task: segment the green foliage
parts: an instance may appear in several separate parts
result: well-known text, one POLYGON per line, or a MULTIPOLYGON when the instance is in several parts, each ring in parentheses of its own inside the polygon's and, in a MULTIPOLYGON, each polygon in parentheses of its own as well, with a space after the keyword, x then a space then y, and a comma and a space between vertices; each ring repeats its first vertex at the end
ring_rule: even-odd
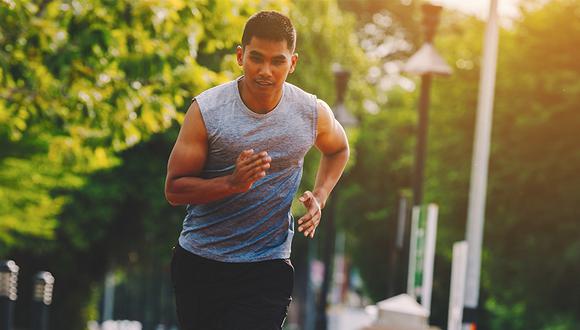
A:
MULTIPOLYGON (((88 317, 96 318, 100 283, 108 269, 123 269, 130 273, 151 273, 166 265, 170 255, 168 248, 175 242, 183 215, 182 208, 171 208, 162 196, 166 162, 189 99, 203 90, 241 74, 233 54, 247 17, 261 7, 277 9, 292 15, 297 24, 301 61, 291 81, 333 103, 334 91, 331 62, 342 63, 353 71, 349 104, 356 113, 361 111, 362 98, 368 96, 362 75, 367 61, 355 38, 349 39, 347 51, 339 51, 335 46, 343 41, 344 31, 353 30, 355 19, 341 12, 334 1, 315 2, 320 12, 310 11, 311 4, 303 0, 293 5, 278 1, 270 6, 267 2, 198 1, 190 4, 183 1, 94 1, 78 2, 51 1, 41 5, 20 3, 0 7, 1 34, 0 65, 1 97, 0 103, 1 165, 0 239, 2 254, 17 260, 26 272, 49 269, 61 285, 56 285, 54 312, 67 318, 52 318, 53 328, 82 329, 88 317)), ((317 156, 313 153, 307 161, 305 189, 312 189, 317 156)), ((18 312, 17 324, 26 324, 26 313, 18 312)), ((25 295, 31 288, 25 282, 21 289, 25 295)))
POLYGON ((81 2, 47 1, 39 3, 10 1, 0 7, 0 84, 0 135, 2 139, 0 158, 2 169, 0 196, 5 196, 0 204, 0 252, 6 252, 11 246, 39 238, 52 238, 57 224, 55 218, 66 201, 58 194, 52 194, 50 190, 79 187, 83 175, 118 165, 117 153, 148 138, 152 134, 162 132, 183 118, 182 108, 194 94, 233 77, 232 71, 222 71, 220 62, 215 66, 215 54, 233 48, 247 15, 256 9, 253 2, 207 1, 106 1, 94 0, 81 2))
MULTIPOLYGON (((143 0, 137 1, 90 0, 81 2, 51 1, 39 2, 9 1, 0 5, 0 255, 19 260, 25 279, 36 270, 50 269, 57 279, 54 307, 65 319, 52 319, 57 328, 81 329, 87 317, 96 315, 98 284, 107 269, 124 268, 136 273, 165 265, 184 211, 166 205, 162 192, 166 160, 189 99, 200 91, 241 74, 232 55, 247 17, 259 8, 275 8, 290 14, 298 30, 299 65, 289 81, 333 104, 335 93, 332 63, 338 63, 352 72, 346 106, 360 118, 360 128, 350 133, 353 157, 336 197, 338 221, 347 234, 347 248, 365 280, 366 290, 375 301, 385 297, 388 274, 386 251, 394 239, 398 196, 409 195, 415 131, 417 93, 390 83, 388 94, 381 89, 382 79, 367 80, 370 71, 386 77, 385 69, 405 58, 420 40, 415 1, 409 7, 397 2, 337 1, 354 14, 344 13, 334 0, 282 2, 200 0, 196 2, 143 0), (381 46, 379 38, 368 33, 351 34, 355 28, 364 29, 370 21, 382 30, 377 35, 407 42, 407 46, 377 57, 371 50, 381 46)), ((489 329, 572 329, 578 322, 580 288, 572 285, 580 273, 578 210, 580 154, 579 149, 580 68, 574 47, 580 43, 578 0, 560 0, 525 8, 512 27, 501 30, 483 260, 482 299, 489 329)), ((433 83, 424 199, 440 205, 432 321, 444 327, 452 243, 464 237, 474 124, 484 24, 475 18, 444 11, 435 45, 455 70, 451 77, 435 79, 433 83)), ((314 151, 307 156, 302 190, 312 189, 319 156, 314 151)), ((22 297, 30 293, 30 285, 23 284, 22 297)), ((22 311, 18 321, 27 320, 22 311)))
MULTIPOLYGON (((578 1, 560 0, 524 7, 521 17, 512 22, 512 26, 501 30, 491 153, 483 256, 481 298, 485 310, 482 327, 496 329, 574 329, 580 305, 577 281, 580 262, 578 215, 577 209, 580 184, 576 173, 580 167, 579 140, 580 117, 577 110, 580 72, 574 45, 579 44, 578 1)), ((431 97, 427 166, 425 180, 425 200, 440 205, 433 303, 432 321, 441 326, 445 325, 452 243, 464 238, 474 130, 484 23, 472 17, 445 10, 435 42, 437 48, 454 68, 453 76, 434 79, 431 97)), ((400 102, 401 90, 392 90, 378 115, 365 117, 362 132, 357 145, 358 161, 349 176, 344 204, 344 223, 354 244, 354 262, 359 266, 371 297, 376 300, 385 298, 387 277, 386 252, 393 239, 397 195, 401 189, 409 188, 413 157, 415 104, 411 101, 400 102)), ((419 93, 409 94, 415 101, 419 93)))
MULTIPOLYGON (((257 1, 236 1, 202 0, 194 2, 176 1, 53 1, 38 2, 8 1, 0 5, 0 253, 5 258, 14 258, 21 266, 23 278, 30 278, 32 271, 51 270, 57 279, 54 307, 55 315, 66 316, 52 319, 54 329, 83 329, 88 316, 94 317, 99 284, 108 268, 138 262, 128 256, 142 256, 142 262, 162 254, 167 259, 168 236, 173 240, 178 231, 176 222, 167 223, 183 216, 165 204, 162 189, 166 160, 176 133, 172 130, 160 149, 140 150, 152 157, 130 158, 136 151, 121 155, 126 150, 146 143, 152 135, 161 133, 181 122, 188 100, 203 90, 232 78, 240 72, 223 53, 233 51, 247 17, 257 9, 257 1)), ((27 304, 20 302, 18 324, 26 324, 27 304)), ((18 290, 25 298, 31 291, 25 279, 18 290)))
POLYGON ((84 181, 82 177, 73 173, 63 172, 56 162, 41 153, 46 149, 42 140, 38 139, 29 139, 15 144, 3 138, 0 142, 0 184, 0 255, 6 254, 9 248, 20 248, 27 246, 33 250, 41 248, 45 242, 54 238, 54 232, 58 224, 58 217, 63 205, 67 202, 68 198, 56 192, 63 189, 68 189, 82 186, 84 181))
MULTIPOLYGON (((370 0, 339 0, 340 7, 355 14, 359 23, 358 25, 363 28, 360 32, 374 40, 375 45, 380 45, 392 38, 397 38, 401 37, 412 45, 417 45, 420 38, 419 11, 419 1, 392 1, 370 0), (369 28, 374 33, 368 33, 364 28, 369 28), (369 26, 375 25, 376 29, 369 26)), ((409 55, 408 50, 399 53, 400 49, 395 46, 391 50, 387 57, 405 58, 404 54, 409 55)))
POLYGON ((165 168, 171 146, 176 136, 174 129, 166 134, 154 136, 151 140, 126 150, 121 156, 123 166, 93 174, 87 178, 87 184, 81 189, 70 192, 70 197, 74 202, 67 205, 59 218, 60 224, 53 252, 45 255, 53 264, 55 275, 60 281, 74 283, 74 288, 69 285, 61 287, 57 293, 62 299, 53 307, 60 312, 72 316, 67 319, 54 320, 54 328, 64 328, 72 322, 80 325, 86 322, 83 315, 77 312, 79 307, 90 308, 91 287, 101 280, 107 270, 118 269, 128 270, 149 274, 155 273, 166 274, 161 265, 166 265, 171 254, 170 249, 177 237, 183 216, 183 208, 172 208, 167 204, 163 195, 165 168), (75 288, 85 294, 76 298, 69 292, 75 288), (77 272, 87 274, 86 278, 77 279, 77 272), (61 261, 62 255, 68 256, 67 260, 61 261))
POLYGON ((578 148, 580 120, 578 105, 580 101, 580 68, 573 45, 580 43, 580 25, 578 21, 578 1, 565 1, 550 2, 538 10, 527 11, 512 33, 505 36, 506 44, 517 45, 518 55, 502 59, 499 78, 494 137, 495 142, 490 167, 491 182, 489 192, 489 203, 496 206, 488 211, 488 229, 490 253, 496 257, 489 261, 490 277, 494 282, 493 291, 504 304, 512 304, 518 300, 526 300, 525 321, 521 329, 538 328, 552 324, 569 324, 565 320, 578 320, 580 288, 573 284, 580 273, 580 230, 577 223, 579 213, 577 207, 580 194, 580 180, 577 174, 580 164, 580 152, 578 148), (509 70, 517 70, 518 74, 507 74, 509 70), (519 285, 510 285, 516 277, 519 285), (562 26, 557 22, 571 22, 562 26), (520 55, 527 54, 524 61, 520 55), (505 272, 509 269, 509 278, 505 272))
MULTIPOLYGON (((415 130, 414 96, 399 85, 398 73, 394 73, 391 69, 401 64, 401 60, 407 57, 414 47, 418 28, 415 18, 415 4, 406 5, 398 2, 389 2, 358 0, 354 1, 339 1, 342 7, 354 13, 357 19, 358 36, 362 47, 370 61, 365 71, 359 73, 364 76, 367 96, 360 104, 364 106, 360 111, 361 126, 353 148, 357 161, 347 174, 339 192, 338 211, 339 223, 347 232, 347 246, 352 256, 353 266, 359 269, 364 280, 367 294, 375 301, 384 299, 388 292, 387 288, 390 278, 387 253, 395 238, 398 199, 400 195, 408 196, 411 177, 413 138, 415 130)), ((396 275, 400 280, 404 275, 400 270, 396 275)))
MULTIPOLYGON (((373 91, 366 82, 365 74, 371 64, 359 45, 355 33, 355 22, 353 16, 341 11, 334 0, 329 0, 312 2, 300 0, 295 2, 290 14, 297 30, 297 47, 296 52, 300 55, 296 71, 288 78, 290 82, 313 94, 333 106, 335 98, 335 82, 332 65, 337 64, 350 71, 351 75, 348 85, 348 93, 345 100, 348 110, 360 117, 364 115, 363 103, 365 99, 373 98, 373 91), (345 39, 345 31, 349 31, 345 39)), ((304 173, 300 191, 313 189, 315 176, 319 161, 319 152, 314 149, 305 157, 304 173)), ((356 162, 356 151, 353 146, 356 141, 357 133, 355 129, 348 132, 351 149, 351 157, 348 168, 356 162)), ((305 212, 303 208, 295 202, 293 208, 295 215, 299 215, 305 212)))
MULTIPOLYGON (((501 30, 490 162, 482 273, 482 295, 489 296, 483 303, 489 313, 490 327, 496 329, 537 329, 559 325, 563 327, 579 313, 580 303, 576 286, 570 286, 580 272, 577 239, 580 235, 576 221, 578 214, 576 208, 580 185, 574 174, 580 166, 580 155, 577 146, 580 117, 577 110, 580 71, 572 45, 580 42, 580 25, 573 23, 563 27, 556 22, 577 22, 578 1, 555 1, 523 12, 521 17, 513 22, 513 28, 501 30)), ((454 76, 434 82, 426 188, 428 200, 437 202, 441 207, 438 252, 449 256, 452 243, 463 238, 464 234, 473 137, 479 78, 479 59, 483 37, 483 23, 470 18, 448 16, 440 30, 437 45, 449 62, 455 64, 454 76)))
POLYGON ((400 90, 392 92, 393 106, 374 115, 368 115, 363 118, 356 146, 358 160, 347 177, 339 204, 340 222, 349 233, 348 240, 352 247, 354 265, 359 268, 371 298, 376 301, 383 299, 387 293, 388 270, 385 253, 393 240, 397 215, 396 207, 400 193, 405 195, 410 183, 410 169, 413 160, 411 155, 414 127, 414 115, 412 109, 412 96, 400 90))

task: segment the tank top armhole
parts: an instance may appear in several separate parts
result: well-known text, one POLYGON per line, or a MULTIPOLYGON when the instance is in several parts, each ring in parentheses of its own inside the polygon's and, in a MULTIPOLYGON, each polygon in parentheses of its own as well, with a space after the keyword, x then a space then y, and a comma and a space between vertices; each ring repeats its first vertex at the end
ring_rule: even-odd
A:
POLYGON ((214 122, 211 117, 209 112, 212 110, 207 109, 205 102, 203 100, 203 95, 200 94, 192 99, 192 102, 197 102, 202 120, 204 125, 206 129, 208 141, 211 141, 215 135, 217 129, 214 122))
POLYGON ((316 95, 313 95, 314 105, 312 119, 312 127, 313 139, 312 144, 313 146, 316 142, 317 135, 318 131, 318 99, 316 95))

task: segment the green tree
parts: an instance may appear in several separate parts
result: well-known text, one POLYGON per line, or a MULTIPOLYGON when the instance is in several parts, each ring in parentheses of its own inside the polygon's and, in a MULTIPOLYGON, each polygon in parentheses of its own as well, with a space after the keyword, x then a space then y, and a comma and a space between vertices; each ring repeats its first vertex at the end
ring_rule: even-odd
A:
MULTIPOLYGON (((231 67, 231 58, 221 54, 233 48, 247 16, 256 10, 257 4, 251 1, 198 1, 194 3, 182 1, 93 1, 81 2, 45 1, 39 3, 12 1, 0 5, 0 83, 0 184, 0 254, 5 258, 13 258, 22 266, 21 297, 29 297, 30 289, 27 279, 37 270, 51 270, 57 279, 54 313, 62 317, 52 319, 54 328, 83 329, 88 316, 96 318, 94 307, 98 300, 98 284, 107 270, 124 263, 138 246, 150 246, 149 254, 158 246, 150 242, 173 227, 164 223, 153 226, 150 216, 168 215, 162 196, 163 161, 151 179, 155 194, 136 183, 124 179, 145 180, 151 175, 147 166, 114 169, 122 163, 121 152, 148 140, 151 135, 161 133, 182 120, 185 106, 192 96, 237 74, 231 67), (136 178, 137 168, 145 176, 136 178), (138 210, 151 210, 146 215, 138 210)), ((20 300, 18 324, 26 324, 27 302, 20 300)))
POLYGON ((95 0, 82 2, 44 1, 40 3, 12 1, 0 6, 0 83, 0 121, 2 181, 0 212, 0 249, 4 254, 10 246, 34 245, 39 240, 51 239, 58 224, 56 217, 66 202, 61 196, 49 193, 53 189, 80 187, 86 174, 118 164, 117 153, 148 138, 152 134, 164 131, 176 120, 181 121, 183 114, 179 111, 192 96, 202 90, 231 78, 232 72, 221 67, 222 63, 212 62, 212 54, 231 48, 236 42, 236 33, 242 27, 245 17, 257 7, 252 2, 204 1, 189 4, 184 1, 106 1, 95 0))
MULTIPOLYGON (((574 223, 579 213, 575 209, 580 183, 573 174, 580 166, 576 142, 579 138, 576 129, 580 119, 577 111, 579 67, 572 47, 579 39, 580 28, 574 14, 579 2, 563 0, 532 6, 524 6, 520 17, 512 22, 513 27, 501 30, 490 163, 482 271, 481 304, 486 310, 486 327, 497 329, 572 329, 577 320, 579 305, 577 287, 568 285, 580 274, 577 238, 580 233, 574 223), (556 22, 570 22, 564 28, 556 22)), ((484 24, 472 19, 450 19, 439 32, 438 47, 455 67, 454 76, 434 84, 427 187, 427 197, 441 205, 438 253, 449 256, 452 242, 464 237, 473 134, 484 24)))
MULTIPOLYGON (((572 285, 580 272, 578 258, 577 196, 580 183, 574 174, 580 166, 578 158, 578 84, 580 73, 573 46, 578 42, 577 1, 562 0, 550 2, 526 2, 519 17, 501 30, 484 242, 481 295, 481 305, 484 309, 481 328, 500 329, 574 329, 579 309, 577 286, 572 285), (565 26, 556 22, 568 22, 565 26)), ((444 10, 435 44, 455 70, 451 77, 438 79, 433 84, 424 200, 440 205, 433 303, 432 322, 444 327, 446 318, 452 242, 464 239, 471 159, 484 24, 476 18, 444 10)), ((348 193, 343 212, 345 219, 359 218, 348 231, 358 240, 354 251, 356 263, 360 266, 371 297, 376 300, 384 298, 386 290, 386 250, 393 237, 381 233, 392 232, 396 209, 396 196, 400 189, 409 188, 413 154, 415 113, 417 96, 394 88, 387 95, 388 101, 376 116, 366 116, 356 148, 358 159, 348 178, 348 193)))
MULTIPOLYGON (((414 2, 405 3, 368 0, 338 1, 344 9, 353 12, 357 18, 357 32, 361 46, 372 65, 363 74, 373 97, 368 97, 363 101, 364 109, 360 113, 361 125, 354 149, 357 161, 347 176, 341 190, 338 215, 341 224, 347 233, 347 245, 355 267, 359 268, 365 284, 367 294, 375 301, 384 299, 387 295, 391 273, 389 267, 388 252, 395 239, 398 200, 400 195, 407 195, 410 187, 415 114, 414 96, 408 91, 413 82, 400 75, 400 66, 416 47, 420 33, 416 18, 418 5, 414 2)), ((401 283, 404 273, 400 268, 396 275, 401 283)), ((400 283, 394 291, 401 291, 400 283)))
MULTIPOLYGON (((11 7, 1 8, 2 28, 2 37, 24 53, 42 53, 36 57, 21 57, 18 71, 14 67, 14 52, 0 52, 2 63, 3 93, 12 96, 0 102, 0 132, 6 136, 0 156, 2 169, 0 193, 12 197, 0 203, 0 218, 3 254, 15 259, 22 267, 22 278, 29 278, 34 271, 45 269, 52 271, 57 280, 53 313, 62 317, 52 319, 53 328, 81 329, 88 318, 97 318, 101 283, 106 271, 117 269, 127 274, 165 272, 170 253, 168 249, 175 241, 183 215, 182 208, 171 208, 163 198, 163 185, 167 158, 190 98, 203 90, 241 74, 233 55, 247 17, 261 7, 279 9, 294 17, 299 35, 300 65, 290 80, 332 103, 334 91, 331 62, 341 63, 353 70, 349 103, 355 111, 361 111, 362 98, 368 96, 362 73, 368 65, 355 37, 350 39, 346 50, 339 51, 336 45, 344 42, 345 31, 353 31, 354 19, 340 11, 334 1, 315 2, 319 12, 312 11, 308 1, 299 1, 294 6, 284 2, 268 3, 215 1, 193 3, 157 1, 123 2, 91 1, 78 5, 54 1, 41 6, 17 3, 11 7), (17 40, 48 39, 48 32, 65 39, 58 45, 25 43, 17 40), (11 124, 17 106, 27 111, 25 126, 11 124), (49 79, 58 92, 56 96, 36 87, 42 79, 49 79), (55 26, 54 30, 28 25, 35 19, 55 26), (24 100, 25 93, 52 101, 54 108, 32 98, 24 100), (33 214, 24 226, 21 221, 24 211, 33 214), (33 73, 30 67, 46 67, 42 74, 33 73), (39 178, 29 183, 27 168, 39 178), (23 230, 34 226, 40 227, 32 233, 23 230), (44 208, 40 201, 53 208, 44 208)), ((312 188, 316 157, 310 154, 306 167, 304 190, 312 188)), ((26 307, 19 307, 18 324, 26 325, 26 307)), ((22 297, 30 293, 30 286, 22 282, 22 297)))
MULTIPOLYGON (((498 76, 498 99, 494 138, 498 143, 492 155, 490 171, 492 178, 489 193, 490 205, 495 206, 489 209, 489 251, 496 257, 487 261, 490 269, 490 289, 496 298, 495 303, 501 307, 523 306, 523 322, 511 328, 573 329, 580 321, 580 287, 573 285, 580 274, 580 229, 577 224, 580 213, 577 207, 580 194, 580 180, 576 174, 580 168, 580 152, 578 148, 580 120, 578 109, 580 102, 580 68, 573 45, 580 43, 580 25, 578 18, 579 1, 562 0, 551 2, 539 8, 524 12, 516 28, 505 38, 512 56, 503 59, 498 76)), ((504 324, 509 324, 509 319, 497 318, 504 324)))

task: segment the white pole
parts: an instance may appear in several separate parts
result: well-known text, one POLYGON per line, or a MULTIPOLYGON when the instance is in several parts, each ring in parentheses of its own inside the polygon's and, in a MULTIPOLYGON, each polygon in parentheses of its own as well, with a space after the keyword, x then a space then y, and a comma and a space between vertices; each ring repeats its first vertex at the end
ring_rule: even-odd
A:
POLYGON ((413 297, 416 297, 415 286, 416 259, 417 247, 417 233, 419 224, 420 208, 419 206, 414 206, 412 210, 412 218, 411 233, 409 249, 409 263, 408 267, 407 290, 407 294, 413 297))
POLYGON ((105 283, 103 303, 103 321, 112 320, 114 315, 113 316, 114 305, 115 287, 116 281, 114 272, 110 271, 106 274, 105 283))
MULTIPOLYGON (((482 239, 483 239, 484 215, 486 200, 487 179, 494 95, 496 71, 498 42, 498 27, 497 0, 491 0, 488 20, 485 34, 483 59, 481 68, 476 127, 473 153, 466 234, 469 247, 468 256, 468 264, 465 295, 465 307, 475 312, 478 305, 480 281, 482 239)), ((467 318, 467 323, 472 323, 467 318)))
POLYGON ((454 243, 453 247, 452 270, 450 288, 450 295, 449 302, 447 330, 461 330, 463 310, 465 285, 467 264, 468 243, 464 241, 454 243))
POLYGON ((425 252, 423 260, 423 279, 422 286, 421 303, 426 310, 430 311, 433 277, 436 240, 438 215, 438 207, 434 204, 429 204, 427 211, 426 237, 425 242, 425 252))

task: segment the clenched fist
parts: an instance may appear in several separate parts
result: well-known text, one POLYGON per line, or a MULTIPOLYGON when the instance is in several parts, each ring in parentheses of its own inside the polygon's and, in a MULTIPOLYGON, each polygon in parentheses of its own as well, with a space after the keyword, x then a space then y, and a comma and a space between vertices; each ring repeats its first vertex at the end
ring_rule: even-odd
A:
POLYGON ((235 171, 229 176, 228 181, 234 190, 238 192, 243 192, 247 191, 252 187, 253 183, 260 179, 266 175, 266 171, 270 168, 271 158, 265 150, 259 153, 254 153, 254 149, 249 149, 241 152, 236 161, 235 171))

